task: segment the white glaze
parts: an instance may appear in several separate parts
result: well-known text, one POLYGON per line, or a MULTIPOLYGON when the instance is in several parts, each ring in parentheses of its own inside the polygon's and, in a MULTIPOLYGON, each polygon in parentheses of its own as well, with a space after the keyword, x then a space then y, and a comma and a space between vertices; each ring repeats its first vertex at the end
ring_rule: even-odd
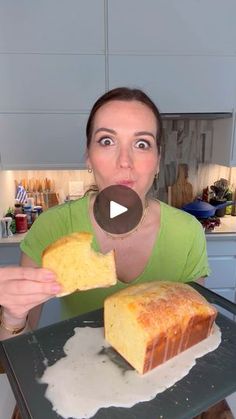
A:
POLYGON ((75 328, 75 334, 65 343, 64 350, 67 356, 56 362, 53 366, 47 367, 40 382, 48 384, 45 396, 51 401, 54 410, 64 418, 72 417, 78 419, 93 417, 99 408, 113 406, 130 407, 139 402, 151 400, 159 393, 170 387, 186 375, 195 364, 197 358, 216 349, 221 341, 221 332, 215 325, 213 334, 203 341, 166 362, 145 375, 140 375, 134 370, 124 371, 108 358, 107 354, 99 354, 100 350, 108 345, 104 339, 104 328, 75 328))

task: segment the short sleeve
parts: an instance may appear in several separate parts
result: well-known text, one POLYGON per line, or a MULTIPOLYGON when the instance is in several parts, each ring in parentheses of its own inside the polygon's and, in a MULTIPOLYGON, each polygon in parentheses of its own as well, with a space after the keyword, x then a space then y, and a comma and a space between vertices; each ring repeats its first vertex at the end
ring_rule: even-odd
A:
POLYGON ((60 237, 64 235, 68 234, 68 223, 66 219, 64 211, 57 207, 55 207, 43 213, 39 217, 34 223, 24 239, 20 245, 21 250, 28 256, 37 263, 38 266, 41 266, 41 262, 42 254, 45 248, 54 241, 60 237))
POLYGON ((210 273, 210 269, 208 261, 206 242, 205 234, 201 224, 195 219, 193 219, 191 241, 192 241, 184 269, 183 277, 185 278, 185 282, 194 281, 201 277, 209 276, 210 273))

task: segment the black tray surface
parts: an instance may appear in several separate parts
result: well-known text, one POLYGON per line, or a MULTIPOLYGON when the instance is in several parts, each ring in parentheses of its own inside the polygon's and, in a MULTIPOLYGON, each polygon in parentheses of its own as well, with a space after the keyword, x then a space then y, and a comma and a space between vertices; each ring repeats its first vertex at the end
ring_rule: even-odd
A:
MULTIPOLYGON (((222 331, 222 342, 216 350, 198 359, 196 364, 187 375, 173 386, 158 395, 152 401, 139 403, 131 408, 117 408, 113 407, 100 409, 92 419, 189 419, 205 410, 236 390, 236 323, 219 313, 216 322, 222 331)), ((98 310, 80 316, 45 327, 36 331, 7 340, 0 343, 0 358, 6 371, 22 415, 23 419, 61 418, 52 409, 51 403, 44 396, 46 385, 38 383, 37 379, 42 376, 45 369, 45 358, 49 360, 49 365, 53 364, 59 359, 64 356, 63 347, 65 343, 74 333, 74 328, 87 326, 94 327, 103 327, 103 310, 98 310)), ((191 283, 210 301, 220 303, 222 298, 203 287, 191 283)), ((228 309, 236 314, 236 304, 230 303, 228 309)), ((223 307, 227 306, 227 300, 223 299, 223 307)))

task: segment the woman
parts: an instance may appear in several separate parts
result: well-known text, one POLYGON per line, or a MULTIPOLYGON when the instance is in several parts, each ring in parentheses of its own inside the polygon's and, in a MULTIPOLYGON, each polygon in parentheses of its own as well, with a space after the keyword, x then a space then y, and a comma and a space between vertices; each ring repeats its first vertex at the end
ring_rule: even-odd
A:
POLYGON ((206 250, 206 242, 202 227, 196 219, 180 210, 171 207, 159 201, 148 198, 148 192, 159 171, 162 125, 159 112, 155 105, 145 93, 136 89, 118 88, 106 93, 93 105, 87 124, 87 165, 89 171, 93 171, 98 192, 111 185, 124 185, 134 190, 139 196, 145 209, 144 216, 136 228, 127 234, 117 235, 109 234, 98 225, 93 214, 93 206, 97 193, 87 194, 81 199, 55 207, 42 214, 34 224, 21 245, 22 253, 22 268, 0 268, 0 303, 2 307, 2 321, 0 331, 2 339, 12 336, 13 332, 22 333, 37 324, 42 303, 59 293, 61 289, 53 273, 41 268, 41 256, 44 249, 55 240, 64 235, 77 231, 87 231, 92 233, 94 238, 92 245, 95 250, 105 253, 115 248, 117 274, 119 279, 118 284, 109 288, 80 292, 61 298, 62 319, 101 307, 106 296, 131 284, 150 280, 191 281, 200 281, 209 273, 206 250))
MULTIPOLYGON (((2 293, 2 318, 9 329, 23 329, 28 320, 32 326, 36 324, 40 305, 61 291, 54 274, 41 269, 29 269, 41 267, 41 254, 48 245, 60 237, 75 231, 90 231, 94 237, 92 245, 95 250, 105 253, 112 249, 115 249, 117 273, 119 280, 117 285, 109 288, 85 291, 61 298, 62 318, 66 318, 101 307, 106 296, 130 284, 149 280, 198 281, 209 274, 206 250, 206 243, 202 227, 194 217, 156 200, 148 198, 148 192, 159 171, 160 155, 160 141, 162 130, 162 124, 159 112, 155 105, 145 93, 137 89, 117 88, 104 94, 93 106, 87 124, 87 165, 89 171, 93 171, 98 191, 112 185, 125 185, 132 189, 139 195, 146 210, 142 221, 133 232, 120 236, 109 234, 98 225, 93 214, 93 205, 97 193, 87 194, 82 198, 53 208, 42 214, 34 224, 21 244, 22 253, 22 268, 2 272, 6 279, 0 284, 6 288, 2 293)), ((1 334, 7 335, 7 329, 2 327, 1 334)))

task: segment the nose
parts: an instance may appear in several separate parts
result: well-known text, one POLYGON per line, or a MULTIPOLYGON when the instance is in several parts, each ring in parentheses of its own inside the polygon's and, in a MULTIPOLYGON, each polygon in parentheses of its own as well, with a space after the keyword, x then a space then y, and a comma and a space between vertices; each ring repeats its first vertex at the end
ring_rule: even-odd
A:
POLYGON ((119 167, 124 168, 132 168, 133 166, 133 160, 132 151, 129 149, 125 147, 121 147, 119 150, 117 162, 119 167))

